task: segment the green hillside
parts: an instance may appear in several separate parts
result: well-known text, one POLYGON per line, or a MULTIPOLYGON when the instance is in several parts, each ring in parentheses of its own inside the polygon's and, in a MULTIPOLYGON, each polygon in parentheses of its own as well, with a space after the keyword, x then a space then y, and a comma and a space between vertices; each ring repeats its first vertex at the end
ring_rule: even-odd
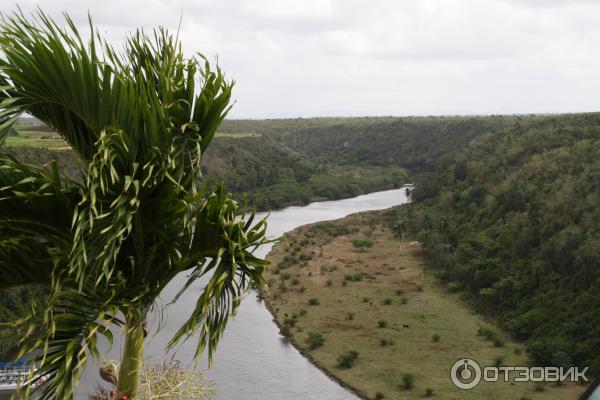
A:
POLYGON ((429 266, 452 290, 463 291, 477 309, 494 317, 518 339, 526 341, 528 354, 534 364, 566 366, 573 365, 588 366, 596 372, 600 371, 600 278, 600 232, 597 225, 600 220, 600 114, 546 118, 526 129, 513 128, 484 137, 474 142, 436 173, 420 177, 414 192, 415 205, 397 209, 398 215, 396 230, 399 235, 412 235, 423 243, 430 258, 429 266))

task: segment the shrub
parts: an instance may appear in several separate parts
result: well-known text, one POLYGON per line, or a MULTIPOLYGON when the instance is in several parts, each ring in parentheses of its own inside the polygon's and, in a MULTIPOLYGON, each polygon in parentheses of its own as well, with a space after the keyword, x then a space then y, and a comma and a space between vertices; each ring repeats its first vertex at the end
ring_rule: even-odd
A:
POLYGON ((414 375, 410 373, 403 373, 401 377, 402 377, 402 381, 401 385, 400 385, 402 389, 407 390, 412 389, 414 386, 414 375))
POLYGON ((282 325, 280 329, 280 333, 282 336, 289 337, 291 333, 290 327, 287 325, 282 325))
POLYGON ((432 341, 435 342, 439 342, 440 338, 439 334, 434 334, 432 337, 432 341))
POLYGON ((354 320, 354 313, 347 313, 347 317, 346 315, 347 320, 354 320))
POLYGON ((389 342, 385 339, 381 339, 380 342, 380 346, 384 347, 387 346, 388 346, 389 342))
POLYGON ((299 311, 299 315, 302 316, 306 315, 307 311, 308 310, 303 309, 299 311))
POLYGON ((460 291, 462 289, 462 285, 460 282, 454 281, 450 281, 452 282, 448 282, 447 287, 449 292, 455 293, 456 292, 460 291))
POLYGON ((301 281, 297 278, 293 278, 295 279, 292 279, 291 284, 294 285, 294 286, 299 284, 300 282, 301 281))
POLYGON ((283 280, 287 280, 291 278, 291 274, 288 272, 281 272, 280 274, 280 278, 283 280))
POLYGON ((431 388, 426 388, 424 392, 424 397, 432 397, 434 394, 434 390, 431 388))
POLYGON ((417 291, 422 292, 424 290, 423 285, 417 285, 417 291))
POLYGON ((326 282, 326 286, 329 287, 331 287, 333 283, 332 279, 328 279, 326 282))
POLYGON ((348 351, 337 358, 337 367, 343 369, 349 369, 353 367, 357 358, 359 354, 358 352, 354 351, 348 351))
POLYGON ((395 290, 397 291, 395 292, 397 296, 399 296, 403 294, 403 291, 401 289, 397 289, 399 290, 395 290))
POLYGON ((342 286, 346 286, 347 285, 347 281, 342 281, 341 285, 342 283, 342 286))
POLYGON ((316 306, 320 304, 319 299, 317 298, 310 298, 308 302, 308 304, 312 306, 316 306))
POLYGON ((545 390, 545 386, 543 382, 536 382, 534 386, 535 391, 540 392, 544 391, 545 390))
POLYGON ((493 342, 494 342, 494 347, 503 347, 504 345, 504 344, 503 340, 499 338, 495 338, 493 342))
POLYGON ((504 361, 506 359, 502 356, 496 356, 494 360, 494 364, 496 367, 500 367, 504 361))
POLYGON ((383 303, 385 305, 390 305, 392 304, 392 300, 390 298, 386 298, 383 303))
POLYGON ((521 355, 522 353, 522 352, 521 348, 517 347, 514 350, 514 354, 517 355, 521 355))
POLYGON ((406 297, 402 297, 401 300, 401 304, 405 305, 406 303, 407 305, 408 299, 406 297))
POLYGON ((379 400, 384 399, 385 396, 381 393, 380 392, 376 392, 375 395, 375 400, 379 400))
POLYGON ((297 322, 295 318, 285 318, 284 320, 284 324, 289 326, 292 327, 294 326, 296 322, 297 322))
POLYGON ((367 303, 371 300, 367 297, 364 297, 362 300, 363 303, 367 303))
POLYGON ((324 344, 325 340, 323 336, 320 332, 310 332, 306 340, 307 343, 310 350, 312 350, 316 349, 324 344))
POLYGON ((381 328, 385 328, 387 326, 387 322, 384 320, 379 320, 378 323, 378 327, 381 328))
POLYGON ((370 239, 366 238, 357 238, 352 241, 352 244, 354 248, 361 250, 365 250, 372 247, 374 242, 370 239))
POLYGON ((302 286, 302 287, 299 288, 299 292, 302 293, 304 293, 306 289, 306 288, 302 286))

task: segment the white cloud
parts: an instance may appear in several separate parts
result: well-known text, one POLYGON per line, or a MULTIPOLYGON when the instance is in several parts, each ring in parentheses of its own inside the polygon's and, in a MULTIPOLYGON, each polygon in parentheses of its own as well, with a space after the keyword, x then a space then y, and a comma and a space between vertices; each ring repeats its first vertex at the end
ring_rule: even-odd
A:
MULTIPOLYGON (((209 56, 217 54, 223 67, 238 83, 235 94, 238 101, 232 115, 236 117, 280 117, 284 116, 409 114, 566 112, 596 110, 600 101, 600 53, 596 51, 600 36, 600 3, 596 0, 376 0, 105 0, 101 2, 86 0, 47 0, 36 2, 56 16, 65 9, 81 24, 85 24, 88 10, 111 41, 120 42, 127 32, 139 27, 151 28, 161 24, 175 30, 183 13, 181 38, 186 52, 200 51, 209 56)), ((32 10, 36 1, 19 1, 24 10, 32 10)), ((15 7, 2 3, 1 10, 8 11, 15 7)))

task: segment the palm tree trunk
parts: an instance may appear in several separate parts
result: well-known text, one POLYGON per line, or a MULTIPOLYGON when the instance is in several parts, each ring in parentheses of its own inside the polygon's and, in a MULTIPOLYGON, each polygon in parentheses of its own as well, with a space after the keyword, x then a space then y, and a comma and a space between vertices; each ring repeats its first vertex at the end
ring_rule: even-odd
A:
POLYGON ((130 400, 135 400, 139 398, 141 377, 143 366, 144 334, 144 330, 145 312, 135 312, 138 315, 128 316, 126 320, 125 347, 122 356, 118 380, 118 387, 117 391, 120 396, 125 395, 130 400))

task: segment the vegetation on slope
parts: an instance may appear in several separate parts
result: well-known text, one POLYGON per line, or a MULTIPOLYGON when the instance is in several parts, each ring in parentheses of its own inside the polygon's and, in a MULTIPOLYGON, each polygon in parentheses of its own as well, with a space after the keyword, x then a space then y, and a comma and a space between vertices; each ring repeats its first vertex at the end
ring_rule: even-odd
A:
POLYGON ((492 314, 518 339, 526 341, 528 353, 532 362, 541 365, 590 367, 595 374, 600 371, 600 235, 598 228, 600 217, 600 114, 548 118, 527 129, 514 128, 478 139, 436 173, 425 176, 417 183, 413 196, 416 204, 398 209, 396 230, 399 235, 410 235, 422 242, 430 258, 430 264, 438 276, 452 288, 464 290, 478 310, 492 314))

